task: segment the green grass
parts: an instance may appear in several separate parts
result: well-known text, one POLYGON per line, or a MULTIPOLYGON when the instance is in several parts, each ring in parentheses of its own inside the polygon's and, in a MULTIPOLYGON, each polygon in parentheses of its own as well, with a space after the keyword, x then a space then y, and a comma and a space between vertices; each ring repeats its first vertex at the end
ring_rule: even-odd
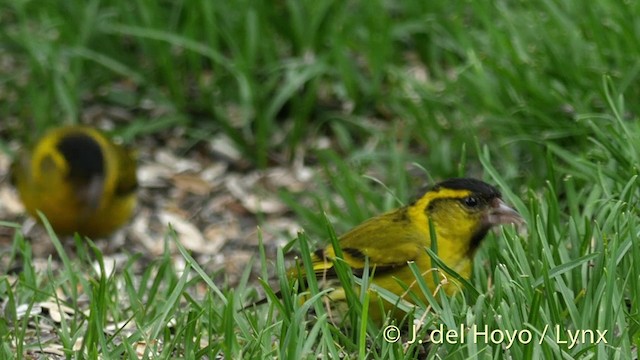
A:
MULTIPOLYGON (((532 335, 531 344, 433 343, 426 351, 429 358, 634 358, 640 341, 640 222, 639 215, 640 129, 639 112, 640 35, 634 15, 640 11, 639 2, 569 0, 476 2, 382 1, 248 1, 216 2, 198 0, 163 2, 109 0, 50 2, 0 0, 0 150, 11 152, 14 139, 26 143, 52 125, 80 122, 86 109, 93 105, 124 109, 133 119, 117 122, 115 132, 130 142, 181 126, 194 143, 224 133, 256 169, 289 162, 303 151, 307 163, 321 170, 312 190, 280 193, 306 231, 291 245, 307 259, 309 250, 331 238, 328 222, 338 235, 371 216, 411 201, 425 183, 461 175, 479 177, 497 185, 528 222, 527 234, 517 235, 510 227, 489 236, 477 254, 470 289, 450 299, 437 294, 436 312, 427 312, 420 338, 443 323, 445 328, 478 327, 532 335), (561 344, 553 336, 557 325, 560 331, 607 330, 606 343, 561 344), (314 139, 329 138, 330 148, 316 149, 314 139)), ((284 254, 270 260, 256 248, 256 261, 262 262, 264 286, 284 287, 282 300, 270 295, 268 305, 238 312, 255 294, 256 281, 246 271, 239 286, 231 290, 215 283, 184 250, 186 269, 175 269, 168 252, 141 270, 135 253, 123 269, 106 274, 100 251, 78 238, 76 257, 66 256, 62 245, 56 248, 63 267, 36 272, 29 242, 17 230, 11 248, 0 250, 0 257, 10 264, 23 264, 18 275, 0 274, 0 358, 23 356, 47 343, 45 337, 33 343, 33 325, 21 311, 34 312, 42 301, 53 298, 77 311, 54 325, 67 357, 133 358, 140 348, 145 358, 306 358, 327 357, 407 359, 425 351, 423 345, 384 342, 380 327, 363 320, 363 308, 379 306, 368 302, 366 293, 351 293, 350 327, 333 325, 311 280, 311 297, 301 304, 298 294, 286 288, 284 254), (119 323, 123 329, 103 332, 106 323, 119 323), (274 271, 278 279, 265 279, 274 271), (196 291, 204 283, 208 292, 196 291)), ((369 281, 344 275, 344 281, 369 281)), ((166 242, 178 242, 169 233, 166 242)))

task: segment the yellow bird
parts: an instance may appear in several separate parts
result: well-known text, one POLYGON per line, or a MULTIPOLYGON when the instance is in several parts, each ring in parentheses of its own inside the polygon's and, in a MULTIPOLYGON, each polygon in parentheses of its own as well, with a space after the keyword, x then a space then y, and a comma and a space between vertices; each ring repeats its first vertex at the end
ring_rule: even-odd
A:
POLYGON ((38 140, 33 148, 20 154, 12 165, 12 179, 27 210, 32 216, 38 219, 37 210, 45 215, 55 231, 61 235, 77 233, 91 237, 107 236, 128 221, 134 210, 136 203, 135 191, 137 187, 136 168, 135 160, 131 152, 121 146, 115 144, 101 132, 93 128, 84 126, 68 126, 51 130, 38 140))
MULTIPOLYGON (((418 201, 367 220, 338 238, 343 258, 355 274, 362 274, 368 256, 369 272, 373 275, 371 282, 411 302, 410 290, 426 303, 426 298, 418 287, 415 276, 407 264, 413 261, 432 291, 436 289, 431 258, 425 249, 431 246, 430 223, 437 238, 438 257, 450 268, 466 279, 471 277, 473 255, 492 226, 513 223, 520 225, 524 222, 520 215, 502 201, 500 192, 494 187, 479 180, 468 178, 458 178, 444 181, 432 187, 418 201), (399 281, 408 286, 409 290, 402 286, 399 281)), ((328 295, 329 299, 335 302, 344 302, 346 293, 338 284, 334 266, 336 250, 330 245, 312 253, 313 269, 318 280, 328 280, 324 287, 335 287, 328 295)), ((449 281, 442 285, 446 294, 454 294, 461 286, 449 277, 449 281)), ((301 279, 305 277, 296 270, 290 270, 289 277, 301 279)), ((377 307, 378 296, 371 291, 371 308, 377 307)), ((385 312, 394 312, 396 305, 384 302, 385 312)), ((372 312, 369 316, 378 322, 383 315, 372 312)))

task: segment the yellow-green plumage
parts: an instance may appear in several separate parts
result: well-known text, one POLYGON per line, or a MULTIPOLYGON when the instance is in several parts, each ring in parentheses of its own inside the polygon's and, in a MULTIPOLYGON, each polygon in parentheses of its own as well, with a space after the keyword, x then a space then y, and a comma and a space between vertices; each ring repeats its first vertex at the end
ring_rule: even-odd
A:
POLYGON ((45 215, 55 231, 60 234, 71 234, 75 232, 91 237, 106 236, 124 224, 132 215, 136 202, 135 191, 137 184, 135 160, 130 151, 114 143, 98 130, 84 126, 68 126, 51 130, 38 140, 33 148, 22 152, 12 165, 12 179, 28 212, 36 218, 38 209, 45 215))
MULTIPOLYGON (((409 290, 426 302, 426 298, 417 287, 416 278, 407 263, 412 260, 420 270, 425 281, 433 291, 437 286, 431 273, 432 269, 431 258, 425 250, 431 246, 431 241, 429 224, 433 224, 438 243, 438 255, 447 266, 466 279, 470 278, 473 256, 480 242, 492 226, 507 223, 522 223, 520 216, 500 200, 500 193, 490 185, 475 179, 451 179, 438 184, 413 203, 370 219, 352 229, 338 239, 344 261, 350 266, 355 273, 361 273, 367 256, 373 283, 409 301, 411 297, 399 282, 409 286, 409 290)), ((337 256, 333 246, 329 245, 323 249, 316 251, 312 258, 314 271, 319 279, 334 279, 333 259, 337 256)), ((444 291, 448 294, 452 294, 460 288, 454 280, 443 284, 444 291)), ((344 300, 344 290, 339 288, 329 294, 329 298, 334 301, 344 300)), ((393 310, 394 304, 384 303, 387 311, 393 310)), ((373 313, 369 315, 375 319, 381 319, 382 314, 373 313)), ((290 275, 299 279, 299 275, 293 270, 290 275)), ((377 301, 377 295, 372 291, 372 301, 377 301)), ((336 286, 335 280, 330 286, 336 286)))

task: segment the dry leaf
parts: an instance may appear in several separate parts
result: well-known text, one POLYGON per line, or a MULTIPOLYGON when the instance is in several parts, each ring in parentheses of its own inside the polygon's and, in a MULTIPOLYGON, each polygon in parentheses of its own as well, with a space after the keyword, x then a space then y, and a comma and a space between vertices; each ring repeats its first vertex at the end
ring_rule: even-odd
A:
POLYGON ((42 308, 48 310, 50 318, 56 323, 60 323, 62 320, 62 316, 64 315, 66 319, 71 319, 76 311, 74 309, 62 304, 55 302, 55 298, 54 300, 50 301, 41 302, 40 305, 42 308))
POLYGON ((210 141, 210 146, 212 151, 227 158, 231 162, 241 162, 242 154, 238 151, 236 147, 231 140, 225 134, 220 134, 210 141))
POLYGON ((189 171, 197 172, 201 170, 201 164, 196 161, 187 158, 179 157, 175 156, 172 152, 162 149, 156 152, 155 160, 160 164, 164 165, 173 170, 173 174, 177 173, 189 171))
POLYGON ((281 213, 287 210, 286 206, 275 196, 260 196, 254 193, 259 177, 253 176, 242 177, 235 175, 231 175, 226 178, 225 185, 226 189, 250 212, 254 214, 260 213, 271 214, 281 213))
POLYGON ((197 195, 204 196, 208 195, 212 191, 213 187, 211 183, 205 180, 200 176, 196 174, 192 173, 180 173, 172 176, 172 180, 173 184, 177 189, 197 195))
POLYGON ((8 186, 0 186, 0 214, 11 216, 21 215, 25 213, 25 209, 16 191, 8 186))
POLYGON ((174 173, 171 169, 163 165, 158 164, 154 163, 155 164, 143 164, 138 167, 137 171, 137 175, 138 181, 141 187, 150 188, 165 187, 168 181, 174 173))
POLYGON ((185 248, 194 251, 200 251, 205 250, 208 245, 205 241, 204 237, 197 227, 192 223, 171 212, 161 211, 158 215, 161 222, 168 225, 170 224, 177 234, 178 238, 185 248))

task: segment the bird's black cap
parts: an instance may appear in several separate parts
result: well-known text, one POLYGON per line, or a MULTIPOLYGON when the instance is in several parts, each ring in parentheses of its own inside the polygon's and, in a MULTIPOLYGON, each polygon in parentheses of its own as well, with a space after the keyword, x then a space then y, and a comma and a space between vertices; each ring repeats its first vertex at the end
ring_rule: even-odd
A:
POLYGON ((70 171, 69 175, 71 181, 85 182, 89 181, 95 176, 103 176, 105 172, 104 163, 104 157, 100 145, 90 136, 82 132, 74 133, 67 134, 57 143, 57 148, 68 162, 70 171))
POLYGON ((468 190, 477 195, 481 196, 485 198, 492 198, 501 197, 500 191, 496 188, 482 181, 476 179, 470 178, 453 178, 441 182, 437 184, 433 187, 433 190, 438 190, 443 188, 455 190, 468 190))

